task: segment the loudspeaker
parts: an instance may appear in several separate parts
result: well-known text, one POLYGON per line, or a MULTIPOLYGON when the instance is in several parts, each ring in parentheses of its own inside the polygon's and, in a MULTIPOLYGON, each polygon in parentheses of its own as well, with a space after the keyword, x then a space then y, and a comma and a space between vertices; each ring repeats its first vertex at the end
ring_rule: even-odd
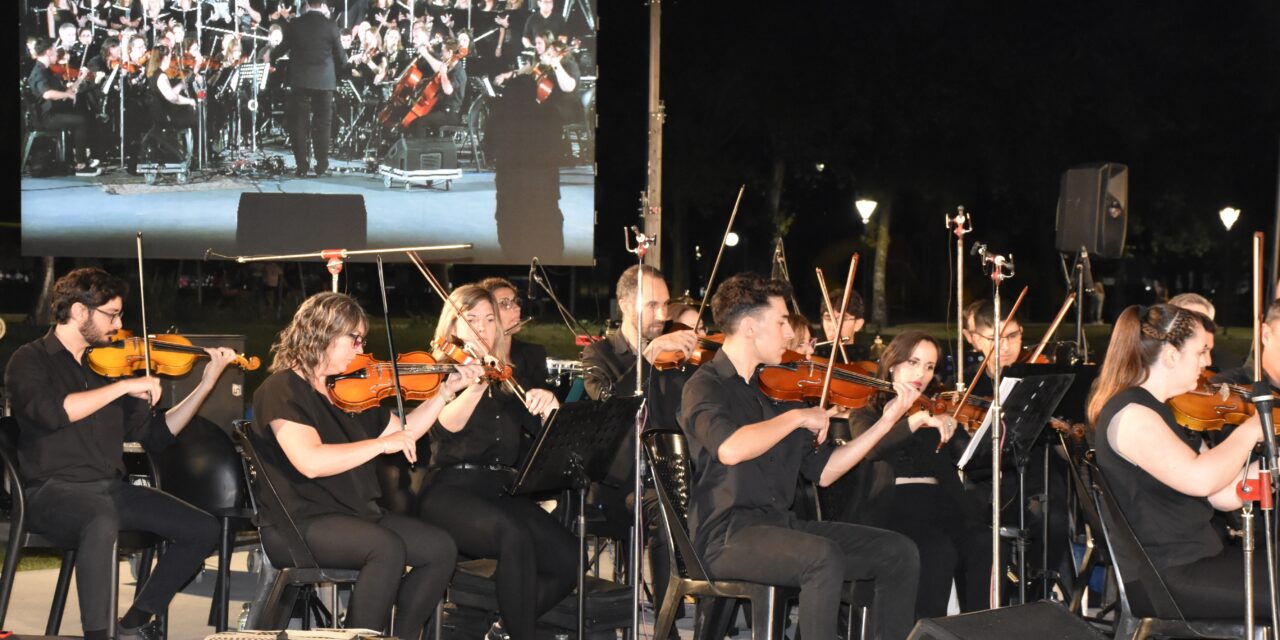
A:
POLYGON ((247 192, 241 194, 238 207, 236 236, 237 252, 243 255, 308 253, 326 249, 366 249, 367 217, 363 196, 347 194, 299 194, 247 192))
POLYGON ((1035 638, 1039 640, 1105 640, 1106 636, 1091 626, 1081 618, 1072 614, 1059 604, 1045 601, 1035 603, 941 618, 919 620, 907 640, 1004 640, 1010 638, 1035 638))
MULTIPOLYGON (((232 363, 225 369, 207 398, 198 410, 197 415, 211 421, 229 434, 232 421, 245 418, 245 399, 244 370, 232 363)), ((191 372, 179 378, 162 378, 162 405, 169 407, 176 405, 198 386, 208 359, 203 357, 196 360, 191 372)), ((226 347, 243 354, 246 338, 242 335, 183 335, 198 347, 226 347)))
POLYGON ((1126 165, 1115 163, 1100 163, 1071 168, 1062 175, 1056 222, 1056 248, 1061 252, 1074 253, 1083 249, 1102 258, 1120 258, 1123 254, 1127 227, 1128 169, 1126 165))
POLYGON ((401 137, 389 150, 379 164, 384 166, 403 171, 453 170, 458 168, 457 146, 452 138, 435 138, 401 137))

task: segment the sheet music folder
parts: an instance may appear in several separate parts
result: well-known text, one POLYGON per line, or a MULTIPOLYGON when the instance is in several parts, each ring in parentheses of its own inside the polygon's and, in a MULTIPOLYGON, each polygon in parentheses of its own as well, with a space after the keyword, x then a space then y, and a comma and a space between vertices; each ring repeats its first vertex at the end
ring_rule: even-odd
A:
POLYGON ((516 478, 509 490, 514 495, 572 488, 580 475, 592 481, 599 481, 608 475, 609 468, 615 454, 628 434, 635 429, 636 414, 644 400, 644 396, 622 396, 600 401, 582 401, 564 404, 545 425, 520 465, 516 478))

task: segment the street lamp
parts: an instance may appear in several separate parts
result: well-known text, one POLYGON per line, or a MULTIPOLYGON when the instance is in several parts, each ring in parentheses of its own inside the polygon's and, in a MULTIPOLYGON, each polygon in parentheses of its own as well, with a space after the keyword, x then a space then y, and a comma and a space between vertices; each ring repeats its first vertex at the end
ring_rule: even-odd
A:
POLYGON ((1241 210, 1231 207, 1226 207, 1219 211, 1219 216, 1226 230, 1229 231, 1239 218, 1241 214, 1241 210))
POLYGON ((725 245, 729 247, 734 247, 738 245, 740 240, 739 235, 735 232, 730 231, 725 238, 725 245))
POLYGON ((867 199, 860 199, 855 202, 855 206, 864 225, 869 223, 871 217, 878 204, 876 201, 867 199))

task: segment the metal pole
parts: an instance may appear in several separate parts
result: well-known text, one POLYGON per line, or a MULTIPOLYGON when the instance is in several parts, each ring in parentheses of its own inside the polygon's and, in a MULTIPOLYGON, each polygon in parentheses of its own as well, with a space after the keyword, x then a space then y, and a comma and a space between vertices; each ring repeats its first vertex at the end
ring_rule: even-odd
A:
POLYGON ((959 206, 955 216, 946 215, 946 221, 949 229, 954 225, 953 233, 956 237, 956 305, 957 313, 956 360, 956 391, 962 393, 965 389, 965 383, 967 379, 964 373, 964 319, 963 315, 964 309, 963 292, 964 242, 963 237, 972 231, 972 216, 966 212, 965 207, 959 206))
MULTIPOLYGON (((662 147, 663 125, 665 117, 663 104, 660 97, 661 0, 650 0, 649 82, 648 105, 649 116, 647 186, 644 199, 645 205, 642 213, 644 233, 651 238, 657 238, 661 229, 662 209, 662 147)), ((645 264, 661 268, 661 239, 655 241, 644 259, 645 264)))
POLYGON ((992 483, 992 569, 990 585, 990 608, 995 609, 1000 607, 1000 596, 1002 575, 999 570, 1000 564, 1000 431, 1002 426, 1001 403, 1000 348, 1002 325, 1002 318, 999 288, 1000 282, 998 265, 992 275, 994 286, 993 306, 994 337, 992 351, 995 362, 993 370, 993 397, 990 412, 991 420, 989 424, 992 465, 991 479, 992 483))

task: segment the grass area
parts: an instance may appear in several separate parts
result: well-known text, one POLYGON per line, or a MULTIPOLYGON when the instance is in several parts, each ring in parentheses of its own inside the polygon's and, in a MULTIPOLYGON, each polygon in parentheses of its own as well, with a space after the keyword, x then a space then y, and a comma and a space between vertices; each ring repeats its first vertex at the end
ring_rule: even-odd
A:
MULTIPOLYGON (((28 549, 23 552, 19 561, 18 571, 24 571, 48 569, 58 569, 61 565, 61 553, 55 550, 47 549, 28 549)), ((0 561, 5 556, 0 550, 0 561)))

